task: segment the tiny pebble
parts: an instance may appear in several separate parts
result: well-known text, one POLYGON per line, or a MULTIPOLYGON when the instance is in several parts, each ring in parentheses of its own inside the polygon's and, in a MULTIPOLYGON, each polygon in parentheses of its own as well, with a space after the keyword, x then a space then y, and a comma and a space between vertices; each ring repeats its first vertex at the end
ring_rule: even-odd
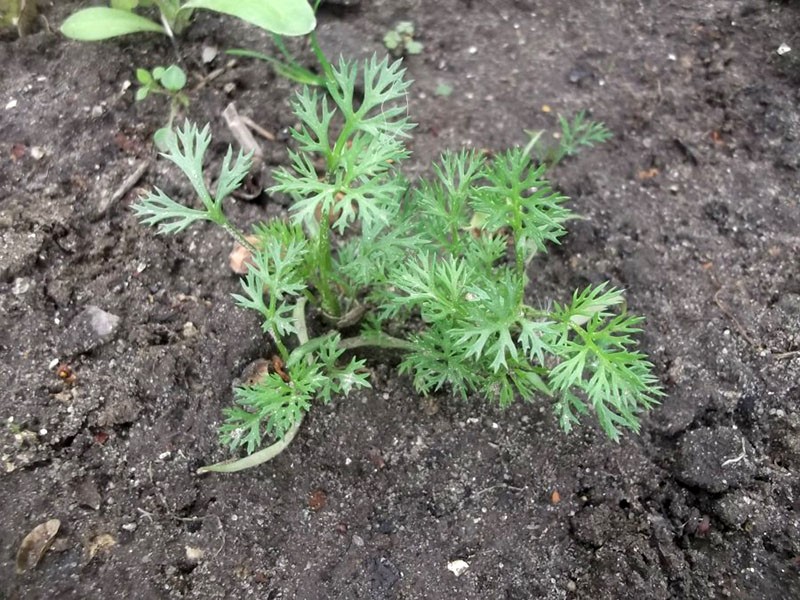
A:
POLYGON ((358 535, 353 535, 352 540, 355 545, 359 547, 363 547, 364 545, 364 540, 358 535))
POLYGON ((478 50, 476 46, 470 46, 468 49, 469 54, 476 54, 478 50))
POLYGON ((447 568, 449 570, 457 577, 458 577, 462 574, 469 568, 469 564, 465 560, 457 559, 459 560, 452 561, 448 563, 447 568))
POLYGON ((17 105, 17 100, 12 98, 13 99, 9 100, 5 106, 5 110, 9 110, 14 109, 17 105))
POLYGON ((25 294, 30 288, 30 279, 25 277, 19 277, 14 280, 12 288, 12 292, 15 296, 19 296, 25 294))

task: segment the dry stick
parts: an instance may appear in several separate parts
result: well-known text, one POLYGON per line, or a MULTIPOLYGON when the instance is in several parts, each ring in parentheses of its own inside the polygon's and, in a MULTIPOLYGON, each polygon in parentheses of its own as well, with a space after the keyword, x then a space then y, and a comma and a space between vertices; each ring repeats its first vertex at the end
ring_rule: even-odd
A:
POLYGON ((147 160, 140 163, 135 169, 106 200, 100 202, 96 213, 96 217, 102 217, 109 209, 113 205, 126 195, 130 190, 141 178, 150 166, 150 161, 147 160))
POLYGON ((263 151, 260 146, 256 141, 243 118, 239 115, 234 103, 229 103, 222 113, 224 119, 228 128, 245 153, 253 153, 251 170, 257 172, 263 162, 263 151))
POLYGON ((723 289, 721 288, 714 294, 714 301, 721 311, 731 320, 738 331, 741 335, 749 344, 755 348, 761 347, 749 334, 734 315, 731 310, 726 307, 719 297, 723 289))
MULTIPOLYGON (((241 471, 264 463, 276 457, 287 448, 298 432, 303 419, 299 418, 281 440, 264 449, 237 460, 221 462, 199 468, 196 472, 198 475, 210 472, 223 472, 228 473, 241 471)), ((306 299, 301 297, 296 305, 293 313, 298 339, 301 345, 308 342, 308 335, 305 317, 305 309, 306 299)))
POLYGON ((248 127, 256 133, 260 135, 264 138, 269 141, 276 141, 276 136, 272 133, 259 125, 250 118, 246 116, 240 116, 241 121, 248 127))

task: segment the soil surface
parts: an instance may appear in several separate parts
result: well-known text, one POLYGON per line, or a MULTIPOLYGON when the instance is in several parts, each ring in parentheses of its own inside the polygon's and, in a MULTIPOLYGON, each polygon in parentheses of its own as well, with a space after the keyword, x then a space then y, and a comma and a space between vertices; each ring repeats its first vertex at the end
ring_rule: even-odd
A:
MULTIPOLYGON (((223 408, 231 403, 231 382, 267 349, 255 317, 235 307, 230 297, 239 284, 226 265, 230 244, 221 232, 202 225, 168 239, 138 225, 128 206, 153 183, 185 198, 190 192, 176 170, 155 157, 150 138, 167 114, 158 97, 134 103, 133 69, 181 61, 190 75, 190 118, 212 124, 211 164, 217 166, 231 138, 220 115, 229 102, 277 137, 263 144, 269 167, 285 163, 293 84, 276 77, 265 64, 223 55, 227 47, 270 48, 269 36, 232 20, 202 14, 175 46, 154 34, 84 45, 50 32, 84 2, 40 1, 43 18, 25 39, 5 31, 0 42, 0 467, 0 598, 518 599, 800 598, 800 115, 800 6, 760 0, 654 1, 362 0, 350 6, 327 6, 320 16, 319 35, 328 54, 358 57, 385 53, 381 37, 399 20, 413 20, 425 51, 405 62, 413 80, 409 111, 417 123, 409 169, 421 174, 444 148, 502 148, 527 142, 526 130, 557 130, 556 115, 588 110, 614 132, 613 140, 562 163, 551 176, 585 220, 574 223, 562 246, 532 266, 532 296, 564 301, 577 287, 607 279, 626 289, 630 309, 648 318, 642 341, 667 392, 663 405, 644 419, 642 434, 611 443, 591 420, 571 435, 562 434, 545 399, 503 410, 476 399, 464 402, 445 393, 423 400, 387 365, 371 363, 373 389, 313 410, 290 448, 274 462, 240 474, 195 476, 197 466, 226 457, 215 436, 223 408), (35 568, 16 574, 16 553, 27 532, 53 518, 62 523, 53 544, 35 568), (204 46, 221 50, 211 63, 201 61, 204 46), (468 565, 458 576, 449 568, 457 560, 468 565)), ((278 198, 230 203, 231 218, 243 226, 286 209, 278 198)))

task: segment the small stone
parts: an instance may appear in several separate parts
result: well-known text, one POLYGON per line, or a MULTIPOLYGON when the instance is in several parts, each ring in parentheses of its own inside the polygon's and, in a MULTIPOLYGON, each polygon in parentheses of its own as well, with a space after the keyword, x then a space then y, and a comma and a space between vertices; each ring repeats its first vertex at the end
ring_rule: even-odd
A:
POLYGON ((121 320, 118 316, 105 311, 94 305, 89 305, 74 318, 61 337, 60 344, 60 353, 66 355, 79 354, 87 352, 106 343, 112 339, 118 328, 121 320))
POLYGON ((186 558, 189 562, 195 563, 199 562, 203 559, 204 555, 204 550, 200 548, 197 548, 189 546, 185 546, 186 558))
POLYGON ((16 296, 24 295, 30 288, 31 279, 25 277, 19 277, 14 280, 12 287, 12 293, 16 296))
POLYGON ((30 156, 35 160, 41 160, 45 155, 45 151, 42 147, 36 146, 30 147, 30 156))
POLYGON ((469 564, 463 560, 459 559, 449 562, 447 565, 447 569, 450 570, 457 578, 461 575, 469 568, 469 564))
POLYGON ((214 46, 203 46, 201 53, 201 59, 204 64, 210 63, 217 57, 218 53, 218 49, 214 46))
POLYGON ((186 339, 191 339, 197 335, 198 331, 195 325, 192 322, 188 321, 182 326, 182 336, 186 339))
POLYGON ((353 544, 357 546, 358 547, 363 547, 365 543, 362 537, 356 534, 352 537, 353 544))

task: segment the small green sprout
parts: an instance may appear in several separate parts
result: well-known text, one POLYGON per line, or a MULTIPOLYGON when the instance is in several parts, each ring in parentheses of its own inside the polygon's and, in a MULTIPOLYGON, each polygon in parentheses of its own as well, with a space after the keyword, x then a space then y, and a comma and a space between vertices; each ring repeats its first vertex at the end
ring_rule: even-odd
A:
POLYGON ((188 107, 190 98, 183 92, 187 79, 183 70, 178 65, 171 65, 166 67, 161 66, 154 68, 152 72, 142 68, 136 69, 136 77, 140 85, 135 97, 137 102, 145 100, 151 94, 158 94, 166 96, 170 99, 170 107, 169 117, 166 125, 155 132, 154 137, 157 147, 162 150, 166 149, 164 142, 165 136, 172 135, 173 122, 180 109, 188 107))
POLYGON ((406 55, 414 55, 421 54, 424 48, 423 44, 413 39, 415 28, 413 22, 409 21, 400 21, 395 26, 384 35, 383 41, 385 46, 393 56, 398 57, 406 55))
POLYGON ((585 111, 581 111, 570 121, 560 115, 558 117, 561 130, 558 136, 558 142, 554 145, 547 145, 542 141, 543 131, 525 131, 531 137, 524 151, 528 154, 532 154, 539 163, 547 164, 551 167, 557 164, 566 157, 573 156, 579 152, 582 147, 591 147, 596 144, 605 142, 613 136, 604 124, 587 119, 585 111))
POLYGON ((441 97, 448 97, 453 93, 453 88, 450 84, 444 83, 439 83, 434 90, 434 95, 441 97))
POLYGON ((61 31, 67 37, 82 41, 98 41, 133 33, 146 32, 162 33, 171 37, 182 32, 189 25, 194 10, 203 9, 232 16, 276 34, 290 36, 305 35, 314 29, 316 22, 313 10, 306 0, 198 0, 189 0, 185 2, 178 0, 110 0, 110 7, 99 6, 82 9, 73 14, 62 24, 61 31), (158 11, 158 21, 137 14, 134 10, 154 8, 158 11))
POLYGON ((413 125, 406 114, 408 84, 400 63, 370 59, 360 68, 341 59, 324 91, 304 86, 291 105, 298 122, 289 166, 277 168, 270 194, 285 194, 292 202, 289 215, 257 224, 249 237, 226 218, 223 204, 249 171, 250 157, 226 152, 214 192, 208 189, 203 165, 210 138, 208 126, 201 130, 188 123, 169 138, 165 157, 175 163, 190 180, 201 205, 193 207, 174 200, 157 188, 132 207, 140 220, 166 234, 177 233, 198 222, 209 221, 223 228, 252 254, 234 302, 257 313, 272 345, 274 372, 236 390, 220 430, 220 441, 234 451, 243 450, 248 456, 199 470, 231 472, 258 465, 278 455, 296 435, 306 412, 315 404, 369 386, 367 364, 357 351, 367 347, 390 349, 402 355, 399 372, 408 375, 419 394, 450 391, 461 396, 479 395, 506 407, 515 400, 549 401, 563 430, 570 431, 582 415, 593 411, 606 435, 617 441, 624 429, 639 431, 639 414, 657 404, 663 393, 648 358, 638 350, 635 336, 643 319, 627 313, 622 291, 604 283, 576 291, 562 304, 537 296, 530 262, 566 234, 566 224, 576 216, 546 179, 547 164, 533 162, 529 149, 512 149, 490 157, 475 151, 445 152, 427 179, 411 182, 399 170, 409 154, 407 143, 413 125), (316 330, 308 331, 306 311, 315 316, 316 330), (343 331, 359 332, 343 338, 343 331))

